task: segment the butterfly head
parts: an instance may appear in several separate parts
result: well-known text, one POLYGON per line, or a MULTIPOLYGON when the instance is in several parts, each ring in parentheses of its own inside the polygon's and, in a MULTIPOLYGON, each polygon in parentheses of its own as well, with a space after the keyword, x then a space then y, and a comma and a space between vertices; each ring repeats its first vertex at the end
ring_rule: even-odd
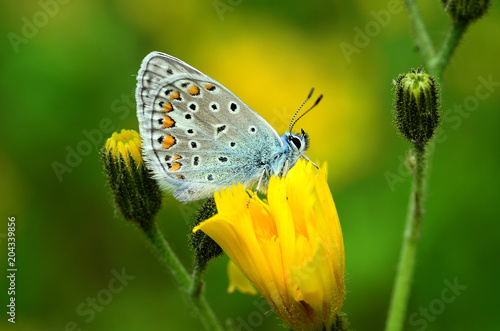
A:
POLYGON ((305 133, 303 129, 301 129, 301 133, 293 133, 287 132, 286 131, 285 136, 289 145, 293 152, 298 154, 301 155, 306 152, 309 147, 309 137, 307 133, 305 133))

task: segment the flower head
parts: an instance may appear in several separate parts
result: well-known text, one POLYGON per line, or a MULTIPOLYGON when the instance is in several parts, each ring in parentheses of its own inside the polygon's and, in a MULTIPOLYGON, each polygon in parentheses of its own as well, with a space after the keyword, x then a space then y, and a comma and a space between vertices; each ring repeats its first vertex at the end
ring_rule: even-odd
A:
POLYGON ((342 306, 345 293, 344 285, 345 279, 344 247, 342 233, 337 213, 326 179, 326 172, 312 168, 311 162, 299 161, 289 172, 285 178, 271 178, 268 189, 267 202, 260 199, 255 195, 251 198, 241 185, 215 194, 215 198, 218 214, 198 225, 193 231, 202 230, 216 241, 223 249, 229 257, 266 299, 280 317, 293 329, 307 330, 330 329, 335 322, 342 306))
POLYGON ((132 130, 123 130, 119 133, 115 132, 107 141, 105 146, 102 151, 102 156, 104 163, 105 172, 111 189, 116 206, 127 220, 134 221, 143 228, 148 227, 151 223, 154 216, 158 211, 161 205, 161 192, 157 183, 151 176, 143 161, 141 151, 141 142, 138 133, 132 130))
POLYGON ((141 151, 141 143, 139 134, 133 130, 128 130, 122 129, 120 133, 115 132, 111 135, 113 136, 107 140, 105 148, 107 153, 111 153, 112 156, 118 160, 122 156, 129 167, 131 163, 130 155, 132 157, 136 165, 140 165, 144 163, 143 162, 141 151))

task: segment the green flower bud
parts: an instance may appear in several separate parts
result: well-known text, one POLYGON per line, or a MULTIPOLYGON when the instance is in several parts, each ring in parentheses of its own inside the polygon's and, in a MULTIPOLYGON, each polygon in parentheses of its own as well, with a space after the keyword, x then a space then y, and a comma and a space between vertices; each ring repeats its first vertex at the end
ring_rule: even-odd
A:
POLYGON ((472 22, 480 18, 485 14, 489 7, 491 2, 490 0, 442 0, 445 9, 450 15, 454 21, 463 23, 467 24, 472 22))
POLYGON ((440 107, 439 89, 435 79, 427 74, 422 69, 412 70, 406 74, 401 74, 394 83, 395 87, 395 95, 393 109, 395 123, 399 132, 409 141, 417 144, 424 145, 431 139, 440 122, 439 105, 440 107))
MULTIPOLYGON (((195 265, 201 270, 205 269, 206 265, 210 260, 219 256, 224 252, 219 245, 202 231, 191 233, 191 245, 195 253, 195 265)), ((217 210, 214 198, 208 198, 200 210, 193 227, 217 214, 217 210)))
POLYGON ((122 130, 119 134, 115 132, 107 141, 105 146, 102 151, 102 157, 107 180, 113 194, 114 201, 117 208, 123 215, 126 220, 132 221, 139 225, 141 228, 146 229, 150 227, 156 214, 160 208, 162 195, 158 183, 153 178, 143 162, 141 151, 141 142, 138 133, 132 130, 122 130))

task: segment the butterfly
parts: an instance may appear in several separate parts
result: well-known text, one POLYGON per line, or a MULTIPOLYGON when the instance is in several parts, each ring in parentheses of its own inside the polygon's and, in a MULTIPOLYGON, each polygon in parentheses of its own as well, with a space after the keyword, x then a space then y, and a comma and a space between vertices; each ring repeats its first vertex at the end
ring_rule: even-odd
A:
MULTIPOLYGON (((143 152, 146 164, 162 187, 172 190, 175 198, 181 202, 186 203, 212 196, 214 192, 238 183, 248 188, 257 185, 257 189, 265 194, 271 176, 284 176, 295 164, 300 157, 310 160, 303 154, 309 148, 309 137, 302 129, 300 133, 292 133, 293 126, 305 113, 294 121, 297 114, 313 93, 313 88, 308 97, 293 117, 288 131, 280 136, 266 120, 240 100, 236 95, 215 80, 173 56, 158 52, 152 52, 143 59, 137 78, 136 102, 143 152)), ((314 105, 306 113, 320 101, 321 95, 314 105)))

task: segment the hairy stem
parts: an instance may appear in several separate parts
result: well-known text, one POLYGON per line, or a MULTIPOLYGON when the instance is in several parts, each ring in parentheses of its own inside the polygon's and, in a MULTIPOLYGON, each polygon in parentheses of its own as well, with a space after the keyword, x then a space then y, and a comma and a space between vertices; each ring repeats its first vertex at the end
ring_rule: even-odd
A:
POLYGON ((158 254, 160 262, 169 269, 185 295, 194 308, 203 325, 206 330, 222 330, 222 328, 211 308, 202 294, 200 288, 194 295, 192 292, 191 278, 186 270, 162 234, 155 222, 152 222, 152 226, 143 230, 158 254))
POLYGON ((406 5, 408 12, 410 20, 414 33, 415 37, 415 41, 419 50, 422 54, 426 62, 429 63, 435 56, 435 51, 431 40, 427 32, 426 28, 415 0, 405 0, 406 5))
POLYGON ((464 33, 466 32, 468 25, 467 23, 457 22, 453 22, 447 34, 439 53, 428 62, 429 71, 433 75, 440 77, 449 63, 464 33))
POLYGON ((191 276, 191 280, 190 285, 189 292, 192 297, 196 298, 200 296, 202 291, 203 283, 202 277, 203 273, 203 272, 198 265, 195 265, 194 268, 193 272, 191 276))
POLYGON ((414 264, 416 253, 416 249, 424 213, 425 165, 425 150, 424 145, 420 144, 414 144, 415 166, 413 176, 413 185, 410 197, 409 211, 407 219, 403 242, 403 246, 401 252, 389 310, 389 314, 386 323, 386 331, 397 331, 402 330, 405 318, 410 291, 414 268, 414 264))

